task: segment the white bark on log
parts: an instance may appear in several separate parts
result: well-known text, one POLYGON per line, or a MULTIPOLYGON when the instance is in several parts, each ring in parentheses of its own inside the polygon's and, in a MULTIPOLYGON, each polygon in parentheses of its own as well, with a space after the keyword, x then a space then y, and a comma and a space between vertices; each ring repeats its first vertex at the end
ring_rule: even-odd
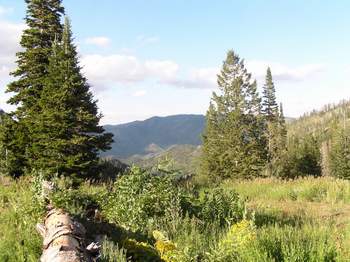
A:
POLYGON ((43 224, 37 224, 37 231, 41 234, 44 239, 43 244, 43 253, 40 259, 41 262, 79 262, 92 261, 90 257, 87 255, 84 242, 85 234, 85 228, 79 223, 71 219, 71 218, 67 213, 60 209, 53 209, 48 212, 43 224))

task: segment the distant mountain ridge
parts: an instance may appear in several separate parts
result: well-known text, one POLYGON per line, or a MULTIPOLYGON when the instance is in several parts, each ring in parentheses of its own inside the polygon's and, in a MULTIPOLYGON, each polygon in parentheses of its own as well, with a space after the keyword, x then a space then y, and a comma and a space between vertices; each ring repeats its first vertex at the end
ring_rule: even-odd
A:
POLYGON ((116 125, 108 125, 104 126, 106 131, 113 133, 115 142, 112 145, 112 149, 102 154, 102 156, 114 157, 124 159, 136 155, 146 155, 151 153, 155 154, 164 150, 165 150, 174 145, 191 145, 196 146, 201 145, 201 135, 205 126, 205 116, 192 114, 188 115, 176 115, 164 117, 153 117, 143 121, 136 121, 124 124, 116 125))

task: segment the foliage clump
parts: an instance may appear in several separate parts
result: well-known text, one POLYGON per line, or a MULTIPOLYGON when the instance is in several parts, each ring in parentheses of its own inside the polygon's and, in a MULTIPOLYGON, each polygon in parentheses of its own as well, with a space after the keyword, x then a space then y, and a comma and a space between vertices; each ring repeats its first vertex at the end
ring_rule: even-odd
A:
POLYGON ((245 220, 245 219, 233 225, 228 229, 226 234, 222 237, 216 247, 211 252, 209 255, 210 261, 222 262, 227 261, 238 261, 242 260, 241 255, 245 253, 247 248, 256 240, 256 230, 253 221, 245 220))
MULTIPOLYGON (((205 190, 201 192, 198 198, 193 197, 191 204, 188 208, 187 212, 190 214, 193 212, 195 216, 205 223, 209 225, 216 222, 219 226, 225 226, 229 224, 235 223, 239 221, 243 218, 245 211, 245 203, 236 192, 235 190, 231 189, 225 189, 218 187, 209 190, 205 190)), ((185 212, 187 210, 184 208, 185 212)))
POLYGON ((112 191, 102 201, 101 205, 104 211, 104 216, 110 221, 122 225, 131 230, 141 230, 151 224, 154 224, 156 217, 164 217, 168 211, 175 208, 180 205, 180 200, 178 190, 173 185, 170 179, 164 176, 158 175, 154 175, 137 167, 132 167, 132 169, 122 176, 114 183, 112 191))

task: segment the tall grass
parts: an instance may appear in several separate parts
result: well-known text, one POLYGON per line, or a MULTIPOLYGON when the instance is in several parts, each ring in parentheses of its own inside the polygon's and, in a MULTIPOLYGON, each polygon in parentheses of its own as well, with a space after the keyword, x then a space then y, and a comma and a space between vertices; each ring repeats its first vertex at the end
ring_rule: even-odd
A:
POLYGON ((41 252, 42 244, 42 238, 36 233, 35 228, 36 223, 39 222, 43 215, 42 211, 34 200, 32 191, 28 187, 30 182, 26 180, 12 181, 8 180, 4 182, 3 178, 0 182, 0 261, 11 261, 16 262, 27 261, 38 261, 41 252))
POLYGON ((271 226, 258 230, 257 239, 248 246, 246 251, 242 253, 241 257, 242 261, 253 262, 277 261, 280 262, 284 261, 293 262, 305 261, 316 262, 320 262, 343 261, 339 253, 337 246, 336 237, 332 229, 326 226, 308 224, 298 228, 287 226, 281 227, 275 226, 271 226))
POLYGON ((326 177, 315 178, 313 177, 306 177, 293 180, 282 180, 275 178, 269 178, 249 180, 229 180, 224 182, 223 187, 234 188, 241 196, 246 197, 250 200, 254 200, 258 199, 263 200, 276 200, 281 201, 285 200, 298 201, 302 201, 321 202, 335 204, 335 203, 350 204, 350 181, 326 177))

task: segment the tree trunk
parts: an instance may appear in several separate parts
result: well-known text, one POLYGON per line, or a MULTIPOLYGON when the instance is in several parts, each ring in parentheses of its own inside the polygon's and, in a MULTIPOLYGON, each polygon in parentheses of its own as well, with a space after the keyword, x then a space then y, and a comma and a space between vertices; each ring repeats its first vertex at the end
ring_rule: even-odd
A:
POLYGON ((47 214, 44 221, 44 224, 37 224, 37 231, 43 236, 43 253, 40 260, 42 262, 79 262, 92 261, 91 257, 87 253, 84 239, 86 231, 83 225, 71 219, 71 218, 67 213, 60 209, 51 209, 47 214))

